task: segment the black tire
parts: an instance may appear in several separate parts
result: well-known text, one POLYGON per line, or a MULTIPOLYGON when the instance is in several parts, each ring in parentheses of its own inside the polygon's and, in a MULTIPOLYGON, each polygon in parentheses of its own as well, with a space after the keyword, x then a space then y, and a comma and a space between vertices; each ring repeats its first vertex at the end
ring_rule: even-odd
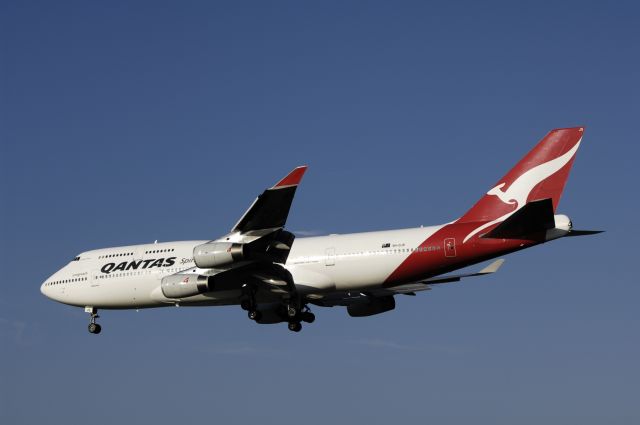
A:
POLYGON ((94 334, 96 334, 99 325, 98 325, 94 323, 90 323, 88 326, 88 329, 89 333, 94 334))
POLYGON ((288 328, 290 331, 297 332, 301 332, 299 331, 303 328, 302 327, 301 323, 297 322, 289 322, 288 324, 288 328))
POLYGON ((293 318, 297 316, 298 312, 294 307, 288 307, 287 310, 287 315, 289 318, 293 318))
POLYGON ((256 321, 260 320, 262 316, 261 312, 257 310, 252 310, 248 312, 248 315, 249 319, 256 321))
POLYGON ((243 310, 249 311, 251 307, 251 302, 248 300, 243 300, 240 305, 243 310))
POLYGON ((96 328, 94 333, 97 334, 99 334, 101 331, 101 325, 97 324, 96 323, 96 328))
POLYGON ((315 320, 315 315, 311 312, 304 312, 301 317, 304 322, 309 323, 313 323, 315 320))

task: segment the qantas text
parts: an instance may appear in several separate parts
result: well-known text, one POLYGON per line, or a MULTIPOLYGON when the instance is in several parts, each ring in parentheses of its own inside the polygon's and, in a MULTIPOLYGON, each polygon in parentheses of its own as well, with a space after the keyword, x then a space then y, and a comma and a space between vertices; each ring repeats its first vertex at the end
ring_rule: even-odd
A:
POLYGON ((139 268, 143 269, 157 267, 166 267, 173 266, 177 257, 170 257, 168 258, 152 259, 132 261, 128 262, 122 262, 116 265, 116 263, 107 263, 101 268, 101 272, 108 274, 116 271, 135 270, 139 268))

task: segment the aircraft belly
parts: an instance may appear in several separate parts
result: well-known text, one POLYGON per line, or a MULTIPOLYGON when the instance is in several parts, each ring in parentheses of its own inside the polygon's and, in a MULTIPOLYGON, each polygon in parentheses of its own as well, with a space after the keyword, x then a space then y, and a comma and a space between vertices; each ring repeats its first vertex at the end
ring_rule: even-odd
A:
POLYGON ((74 288, 67 288, 65 300, 60 300, 67 304, 82 306, 93 306, 99 308, 138 308, 159 306, 164 304, 157 300, 153 299, 151 295, 154 289, 159 286, 159 281, 156 276, 140 276, 142 277, 105 279, 98 283, 94 281, 74 288))

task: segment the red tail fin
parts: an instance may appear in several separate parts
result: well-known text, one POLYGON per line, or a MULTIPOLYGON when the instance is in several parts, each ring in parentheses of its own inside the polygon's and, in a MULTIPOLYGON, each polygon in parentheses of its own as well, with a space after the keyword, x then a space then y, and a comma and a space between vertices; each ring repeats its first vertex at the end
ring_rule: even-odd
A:
POLYGON ((555 212, 584 132, 584 127, 556 129, 550 132, 512 169, 467 212, 457 221, 461 222, 484 221, 499 222, 531 201, 552 198, 554 212, 555 212))

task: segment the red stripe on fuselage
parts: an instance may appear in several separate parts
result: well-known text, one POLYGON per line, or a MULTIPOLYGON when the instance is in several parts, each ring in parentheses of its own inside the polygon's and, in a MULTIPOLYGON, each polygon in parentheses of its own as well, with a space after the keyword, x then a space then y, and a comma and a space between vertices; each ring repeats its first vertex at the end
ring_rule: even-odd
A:
MULTIPOLYGON (((437 231, 422 243, 419 248, 410 254, 388 277, 384 282, 384 286, 392 286, 421 280, 446 273, 496 257, 511 252, 529 247, 542 241, 506 239, 483 239, 475 236, 464 244, 462 242, 465 236, 483 223, 473 222, 471 223, 455 223, 446 225, 437 231), (446 245, 452 239, 454 243, 454 250, 450 250, 446 245), (439 247, 436 251, 428 248, 439 247)), ((487 228, 484 234, 495 226, 487 228)))

